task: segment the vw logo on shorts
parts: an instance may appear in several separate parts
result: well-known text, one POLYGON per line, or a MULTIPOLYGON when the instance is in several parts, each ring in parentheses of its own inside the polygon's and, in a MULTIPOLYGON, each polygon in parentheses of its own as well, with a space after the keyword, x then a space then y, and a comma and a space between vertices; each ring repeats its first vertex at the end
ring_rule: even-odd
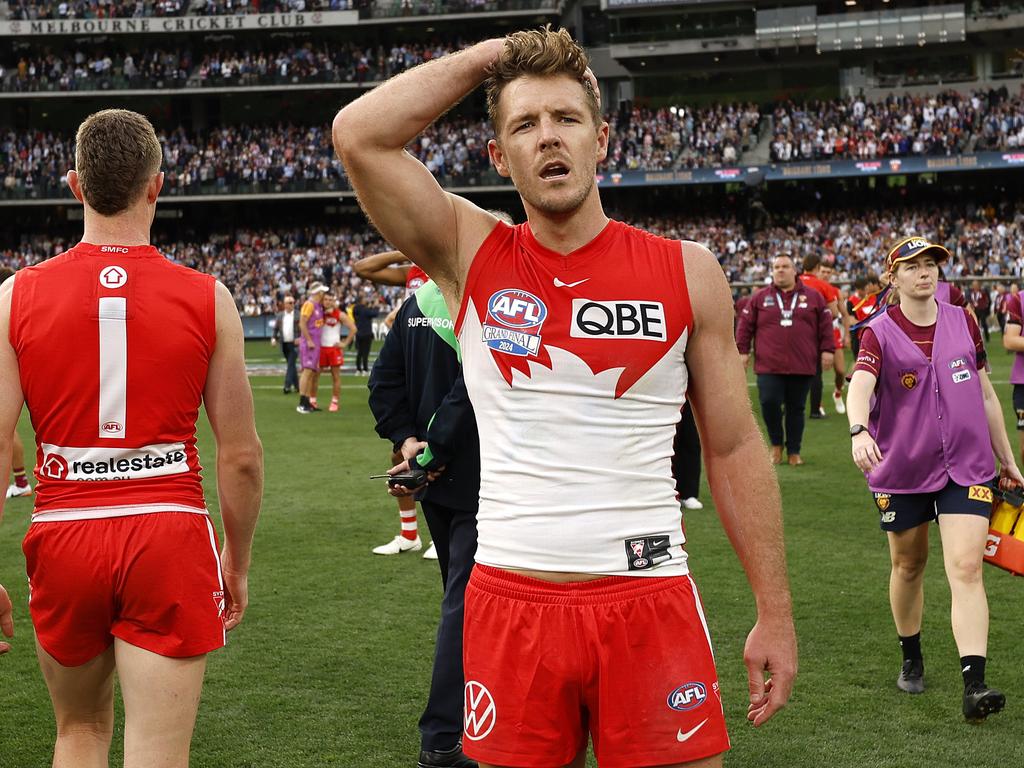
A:
POLYGON ((464 729, 466 738, 472 741, 478 741, 486 737, 492 730, 496 722, 496 707, 492 696, 486 687, 477 681, 469 681, 465 684, 464 695, 464 729))

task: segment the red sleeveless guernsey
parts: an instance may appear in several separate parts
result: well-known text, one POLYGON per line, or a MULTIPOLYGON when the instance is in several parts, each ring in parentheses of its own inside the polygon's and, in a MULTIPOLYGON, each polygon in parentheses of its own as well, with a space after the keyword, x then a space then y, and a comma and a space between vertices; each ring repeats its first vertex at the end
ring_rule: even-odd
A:
POLYGON ((206 513, 194 431, 216 336, 214 278, 169 262, 153 247, 80 244, 63 254, 17 273, 11 304, 10 341, 18 357, 21 383, 36 434, 38 486, 33 520, 74 520, 167 511, 206 513))
POLYGON ((482 446, 477 562, 498 567, 631 576, 678 576, 687 573, 680 512, 671 467, 673 438, 687 387, 686 347, 693 323, 680 242, 663 239, 613 220, 591 242, 567 255, 554 252, 537 241, 527 223, 511 228, 500 222, 475 255, 467 278, 456 328, 462 352, 464 376, 476 417, 482 446))

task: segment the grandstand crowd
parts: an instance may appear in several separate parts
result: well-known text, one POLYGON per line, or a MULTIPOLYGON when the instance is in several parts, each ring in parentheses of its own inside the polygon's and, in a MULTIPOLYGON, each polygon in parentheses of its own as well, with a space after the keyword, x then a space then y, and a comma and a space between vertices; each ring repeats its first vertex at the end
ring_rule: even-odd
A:
MULTIPOLYGON (((790 104, 774 110, 776 132, 771 155, 776 162, 813 158, 865 158, 914 154, 947 154, 986 149, 1024 148, 1024 98, 996 91, 965 96, 903 97, 872 105, 858 99, 800 107, 790 104)), ((165 150, 166 194, 210 194, 234 192, 335 190, 347 188, 342 167, 335 158, 327 126, 243 125, 191 131, 181 128, 159 134, 165 150)), ((623 108, 606 116, 610 125, 609 157, 598 169, 604 172, 713 167, 743 162, 742 154, 756 142, 761 116, 757 106, 736 104, 695 109, 673 107, 666 109, 623 108)), ((0 135, 0 195, 13 198, 67 196, 64 179, 73 157, 73 137, 52 132, 7 132, 0 135)), ((490 168, 486 146, 493 133, 489 122, 450 115, 429 128, 408 147, 446 186, 500 181, 490 168)), ((440 52, 435 49, 402 47, 378 52, 377 63, 390 71, 413 65, 419 58, 440 52)), ((262 77, 258 72, 238 67, 238 61, 206 58, 197 65, 211 79, 262 77)), ((183 61, 177 53, 140 59, 138 72, 171 71, 183 61)), ((295 67, 317 69, 317 53, 307 47, 283 52, 289 59, 278 72, 295 67)), ((337 50, 352 65, 351 51, 337 50)), ((270 72, 272 54, 262 60, 270 72)))
POLYGON ((555 7, 555 0, 69 0, 7 0, 8 6, 7 18, 11 20, 41 20, 131 18, 154 16, 200 15, 209 16, 238 15, 264 13, 290 13, 356 10, 367 16, 406 16, 482 12, 507 9, 520 10, 555 7))
MULTIPOLYGON (((669 238, 698 240, 708 246, 718 257, 731 283, 761 284, 770 276, 772 257, 787 252, 797 260, 815 253, 835 262, 837 280, 846 282, 868 273, 879 274, 889 245, 904 236, 915 233, 948 247, 956 259, 944 269, 948 279, 978 275, 998 276, 1014 281, 1024 275, 1024 205, 1006 205, 1001 209, 985 205, 960 212, 936 206, 909 208, 895 213, 855 209, 836 209, 825 214, 792 213, 787 221, 773 221, 753 232, 734 217, 648 218, 629 222, 669 238)), ((194 240, 160 238, 153 243, 172 260, 216 276, 232 290, 240 312, 249 316, 272 313, 285 293, 303 295, 308 285, 320 280, 347 304, 364 294, 371 305, 393 306, 401 294, 399 289, 376 286, 361 280, 352 272, 352 261, 389 248, 369 225, 359 228, 271 230, 241 230, 194 240)), ((17 269, 65 251, 75 242, 45 235, 25 239, 19 245, 0 250, 0 265, 17 269)))
POLYGON ((771 159, 776 162, 815 159, 865 159, 914 155, 950 155, 978 151, 1024 148, 1024 96, 1011 94, 1004 88, 963 94, 953 91, 928 96, 892 95, 874 103, 859 96, 829 101, 814 101, 801 104, 787 103, 776 106, 773 112, 774 136, 771 147, 771 159))
POLYGON ((462 43, 413 43, 390 46, 362 47, 349 43, 319 41, 296 45, 282 42, 254 49, 197 52, 190 48, 105 49, 98 51, 56 49, 18 56, 18 61, 6 68, 0 65, 0 89, 10 92, 67 91, 93 91, 117 89, 223 87, 308 83, 360 83, 383 80, 417 65, 459 49, 462 43))

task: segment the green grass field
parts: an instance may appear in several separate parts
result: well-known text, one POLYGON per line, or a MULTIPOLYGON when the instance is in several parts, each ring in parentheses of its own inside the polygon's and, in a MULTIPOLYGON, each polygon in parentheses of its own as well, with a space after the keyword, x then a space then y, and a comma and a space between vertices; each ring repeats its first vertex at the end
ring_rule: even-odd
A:
MULTIPOLYGON (((405 767, 414 765, 418 747, 416 724, 426 693, 441 589, 436 565, 415 554, 380 558, 369 551, 397 532, 396 505, 368 475, 386 468, 390 448, 373 433, 364 378, 345 377, 342 413, 298 416, 294 397, 282 395, 278 377, 253 378, 257 418, 266 453, 266 492, 250 576, 251 604, 243 625, 230 636, 228 648, 212 654, 193 747, 193 765, 200 768, 405 767)), ((887 599, 888 555, 864 481, 850 460, 845 417, 832 416, 807 425, 803 468, 779 468, 800 652, 800 672, 790 707, 757 731, 745 722, 746 687, 741 648, 755 615, 749 589, 710 504, 686 518, 691 566, 704 597, 715 646, 733 747, 726 765, 753 768, 1010 768, 1024 764, 1024 666, 1021 649, 1023 580, 986 566, 991 615, 989 681, 1008 693, 1008 709, 979 728, 963 724, 959 714, 961 686, 957 655, 948 622, 949 600, 936 530, 927 578, 924 640, 930 690, 913 699, 894 688, 900 660, 887 599)), ((0 768, 49 766, 54 721, 34 654, 20 541, 29 522, 30 500, 8 501, 0 534, 0 581, 8 587, 17 608, 14 651, 0 660, 0 768)), ((1009 358, 993 338, 994 379, 1010 424, 1009 358)), ((199 433, 211 509, 216 513, 214 454, 208 425, 202 421, 199 433)), ((250 361, 278 359, 265 343, 249 342, 250 361)), ((120 764, 120 729, 115 735, 111 764, 120 764)), ((27 418, 22 418, 22 437, 32 440, 27 418)))

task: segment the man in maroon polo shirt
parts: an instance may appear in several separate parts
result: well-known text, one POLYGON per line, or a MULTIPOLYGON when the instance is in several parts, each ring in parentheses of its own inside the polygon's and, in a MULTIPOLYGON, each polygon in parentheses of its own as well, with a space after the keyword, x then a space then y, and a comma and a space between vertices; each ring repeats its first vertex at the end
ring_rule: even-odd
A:
POLYGON ((792 257, 779 254, 772 264, 772 283, 754 294, 740 312, 736 344, 746 366, 753 346, 755 360, 754 365, 763 417, 772 447, 772 459, 775 464, 782 464, 782 450, 785 443, 789 465, 803 464, 800 456, 807 396, 820 359, 822 370, 831 370, 835 345, 832 329, 832 317, 821 295, 798 282, 792 257))

